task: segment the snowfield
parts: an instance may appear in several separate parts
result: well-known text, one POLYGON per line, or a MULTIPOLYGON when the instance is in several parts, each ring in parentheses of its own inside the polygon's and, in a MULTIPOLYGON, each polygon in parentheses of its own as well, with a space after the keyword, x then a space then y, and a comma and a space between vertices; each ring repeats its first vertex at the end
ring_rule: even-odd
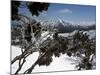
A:
MULTIPOLYGON (((88 33, 86 34, 89 35, 90 40, 91 39, 96 37, 96 30, 92 30, 88 31, 84 31, 84 33, 88 33)), ((70 36, 74 35, 77 31, 76 29, 74 32, 73 30, 73 32, 69 34, 70 33, 60 33, 59 36, 67 37, 70 36)))
MULTIPOLYGON (((73 57, 69 57, 65 54, 63 55, 62 55, 58 58, 59 57, 54 57, 53 55, 53 62, 48 66, 38 66, 40 65, 35 66, 35 67, 32 72, 34 73, 37 72, 43 72, 58 71, 63 71, 67 70, 65 71, 72 70, 76 70, 75 65, 78 63, 76 62, 80 62, 76 59, 78 58, 73 57)), ((36 52, 32 54, 28 57, 27 58, 25 63, 22 68, 22 70, 18 73, 22 73, 32 65, 37 59, 39 55, 38 52, 36 52)), ((12 59, 21 53, 20 51, 22 50, 18 47, 14 46, 10 47, 12 48, 12 59)), ((18 61, 17 61, 11 66, 12 72, 12 74, 15 73, 16 69, 17 71, 18 65, 18 61)))
MULTIPOLYGON (((42 66, 36 65, 32 72, 33 73, 40 72, 44 72, 59 71, 65 71, 74 70, 78 70, 75 68, 76 66, 80 61, 78 60, 81 60, 77 57, 70 56, 72 57, 70 57, 65 54, 64 54, 62 55, 58 58, 59 57, 54 57, 53 55, 53 60, 49 66, 42 66)), ((27 57, 26 60, 26 61, 19 73, 23 73, 24 72, 30 67, 31 67, 31 65, 35 63, 35 62, 38 58, 39 54, 38 52, 34 52, 34 53, 27 57)), ((17 56, 21 54, 21 48, 20 48, 17 46, 11 46, 11 60, 12 60, 17 56)), ((15 62, 15 63, 11 65, 11 70, 13 75, 15 73, 18 67, 18 61, 15 62)), ((38 41, 41 42, 41 43, 49 37, 53 38, 52 37, 52 36, 53 35, 49 36, 49 32, 45 32, 47 33, 43 33, 41 39, 43 39, 38 41)), ((90 40, 92 38, 95 38, 96 32, 95 30, 90 30, 92 31, 88 31, 84 32, 86 33, 90 36, 90 40)), ((58 36, 62 36, 67 37, 73 35, 76 31, 73 32, 69 34, 69 33, 58 34, 60 35, 58 36)), ((92 62, 94 66, 93 67, 94 70, 96 67, 96 61, 95 56, 93 61, 94 62, 92 62)))

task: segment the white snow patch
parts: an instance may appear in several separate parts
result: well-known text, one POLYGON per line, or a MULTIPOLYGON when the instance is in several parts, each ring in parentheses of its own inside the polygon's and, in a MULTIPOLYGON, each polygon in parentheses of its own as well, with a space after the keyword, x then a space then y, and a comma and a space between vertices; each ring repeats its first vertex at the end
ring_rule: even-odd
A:
POLYGON ((13 59, 17 56, 21 54, 21 48, 20 48, 16 46, 11 46, 11 59, 13 59))
MULTIPOLYGON (((64 54, 65 55, 61 55, 58 59, 58 57, 54 57, 53 55, 53 60, 49 66, 40 66, 40 67, 37 65, 32 72, 44 72, 57 71, 64 71, 67 70, 65 71, 72 70, 77 70, 75 68, 75 64, 71 64, 75 61, 67 60, 67 58, 70 59, 71 57, 69 57, 64 54)), ((72 59, 73 59, 74 58, 72 58, 72 59)))
MULTIPOLYGON (((59 57, 54 57, 53 55, 53 60, 49 66, 40 66, 36 65, 32 72, 43 72, 58 71, 64 71, 67 70, 65 71, 70 70, 77 70, 75 68, 75 64, 71 64, 74 63, 76 63, 77 59, 76 61, 76 58, 72 57, 65 56, 67 55, 65 54, 63 55, 62 55, 58 58, 59 57)), ((32 63, 33 65, 34 63, 38 58, 39 54, 40 53, 36 52, 32 54, 26 59, 26 61, 24 65, 23 64, 22 70, 18 73, 23 73, 24 71, 30 67, 31 67, 32 63)), ((12 59, 16 56, 20 54, 21 53, 20 49, 21 50, 20 48, 14 46, 10 47, 12 48, 12 59)), ((17 61, 11 66, 12 70, 12 74, 15 73, 18 67, 18 61, 17 61)))

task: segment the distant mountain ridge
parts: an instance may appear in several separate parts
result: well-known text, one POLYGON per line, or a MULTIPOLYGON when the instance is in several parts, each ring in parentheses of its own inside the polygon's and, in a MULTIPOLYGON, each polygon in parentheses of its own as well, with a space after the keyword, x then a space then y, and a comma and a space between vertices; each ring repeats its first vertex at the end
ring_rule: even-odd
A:
MULTIPOLYGON (((52 20, 45 21, 41 21, 37 20, 37 22, 40 22, 41 26, 44 31, 49 31, 47 30, 52 31, 55 29, 59 30, 58 31, 58 32, 63 33, 69 33, 74 31, 75 30, 83 31, 82 30, 84 31, 93 30, 97 29, 96 28, 96 24, 86 25, 88 24, 84 25, 86 24, 83 25, 83 24, 78 25, 80 24, 73 24, 69 22, 67 22, 63 20, 60 18, 59 17, 56 21, 54 20, 50 21, 52 20)), ((17 28, 21 28, 21 24, 16 22, 14 23, 12 23, 12 27, 17 28), (19 26, 19 24, 20 24, 20 25, 19 26)))
POLYGON ((41 25, 45 28, 48 28, 45 30, 51 30, 56 29, 60 32, 66 33, 73 32, 75 30, 80 30, 78 31, 84 30, 82 31, 95 30, 96 28, 96 24, 86 25, 88 24, 84 25, 80 25, 76 24, 78 25, 75 24, 75 25, 68 22, 66 22, 63 20, 59 18, 57 22, 53 23, 49 21, 44 22, 43 24, 43 21, 41 25))

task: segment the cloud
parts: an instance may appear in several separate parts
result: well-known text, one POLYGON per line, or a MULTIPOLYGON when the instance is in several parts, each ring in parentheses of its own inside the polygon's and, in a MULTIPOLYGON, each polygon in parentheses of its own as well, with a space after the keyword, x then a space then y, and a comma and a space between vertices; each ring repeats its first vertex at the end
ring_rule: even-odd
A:
POLYGON ((45 11, 40 14, 43 16, 47 16, 47 12, 45 11))
POLYGON ((59 10, 59 13, 63 14, 70 13, 71 15, 72 11, 69 9, 61 9, 63 10, 59 10))

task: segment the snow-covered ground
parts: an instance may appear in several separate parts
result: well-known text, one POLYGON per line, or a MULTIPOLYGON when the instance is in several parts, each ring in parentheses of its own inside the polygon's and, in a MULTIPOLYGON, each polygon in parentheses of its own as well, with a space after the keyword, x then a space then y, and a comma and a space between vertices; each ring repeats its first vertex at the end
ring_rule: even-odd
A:
MULTIPOLYGON (((58 58, 59 57, 54 57, 53 55, 53 60, 51 64, 48 66, 42 66, 36 65, 32 72, 34 73, 37 72, 44 72, 59 71, 65 71, 66 70, 67 71, 72 70, 76 70, 76 68, 75 67, 78 62, 80 62, 79 59, 80 58, 74 57, 69 57, 65 54, 63 55, 62 55, 58 58)), ((30 67, 31 67, 32 63, 33 65, 34 63, 38 58, 39 54, 40 53, 36 52, 27 57, 26 61, 21 70, 19 73, 22 73, 30 67)), ((21 54, 21 48, 20 48, 17 46, 13 46, 11 47, 12 51, 11 49, 12 53, 11 56, 13 57, 10 59, 15 59, 13 58, 21 54)), ((17 61, 11 66, 12 68, 11 67, 12 70, 12 74, 15 73, 18 67, 18 61, 17 61)), ((96 37, 95 36, 95 30, 90 31, 87 32, 85 32, 89 34, 90 38, 96 37)), ((69 33, 59 34, 61 36, 65 36, 66 37, 70 35, 73 35, 75 32, 75 31, 70 34, 69 33)), ((48 33, 45 34, 48 35, 48 33)), ((42 36, 44 36, 43 34, 42 36)), ((95 64, 94 62, 93 64, 95 64)))
MULTIPOLYGON (((88 34, 86 35, 89 35, 90 40, 91 38, 95 38, 96 36, 96 30, 91 30, 89 31, 85 31, 83 32, 88 34)), ((68 37, 69 36, 73 36, 71 35, 76 34, 74 33, 78 31, 76 30, 74 31, 73 32, 69 34, 70 33, 59 33, 59 36, 68 37)))
MULTIPOLYGON (((76 70, 75 65, 75 63, 76 65, 78 61, 77 58, 73 57, 68 57, 68 56, 64 54, 65 55, 61 55, 58 59, 58 57, 54 57, 53 55, 53 60, 51 64, 48 66, 42 66, 36 65, 32 72, 34 73, 37 72, 43 72, 58 71, 63 71, 67 70, 65 71, 72 70, 76 70)), ((22 73, 32 65, 37 59, 39 55, 38 52, 36 52, 32 54, 27 58, 25 63, 23 67, 22 66, 22 70, 18 73, 22 73)), ((21 52, 20 48, 14 46, 10 47, 12 48, 12 59, 16 56, 20 54, 21 53, 20 50, 21 52)), ((17 61, 11 66, 12 68, 12 74, 15 73, 16 69, 17 71, 18 65, 18 61, 17 61)))
POLYGON ((91 31, 86 31, 86 32, 89 36, 90 39, 95 38, 96 38, 96 30, 89 30, 91 31))

